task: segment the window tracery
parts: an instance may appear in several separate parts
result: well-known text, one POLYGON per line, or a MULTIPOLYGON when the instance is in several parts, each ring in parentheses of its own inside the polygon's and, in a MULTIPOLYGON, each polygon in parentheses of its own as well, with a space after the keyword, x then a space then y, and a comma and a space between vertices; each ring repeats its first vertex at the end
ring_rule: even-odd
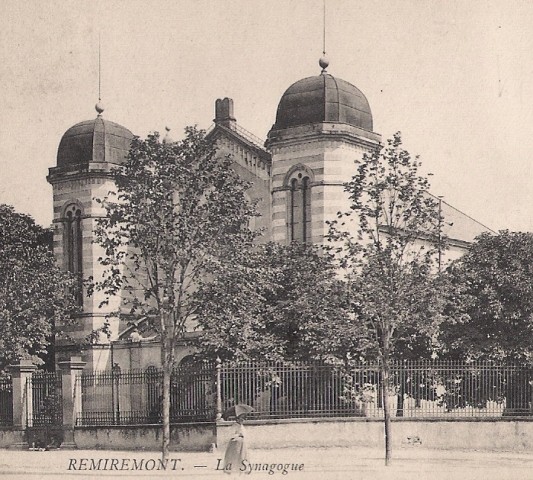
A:
POLYGON ((300 165, 291 170, 287 176, 285 184, 289 187, 287 208, 288 210, 288 236, 290 242, 294 241, 306 243, 311 241, 311 193, 312 171, 303 165, 300 165))
POLYGON ((82 249, 83 245, 82 238, 82 209, 80 205, 76 204, 70 204, 65 208, 63 220, 64 222, 64 246, 65 264, 66 270, 75 275, 78 279, 79 284, 75 293, 78 305, 82 305, 82 285, 83 271, 82 264, 83 258, 82 249))

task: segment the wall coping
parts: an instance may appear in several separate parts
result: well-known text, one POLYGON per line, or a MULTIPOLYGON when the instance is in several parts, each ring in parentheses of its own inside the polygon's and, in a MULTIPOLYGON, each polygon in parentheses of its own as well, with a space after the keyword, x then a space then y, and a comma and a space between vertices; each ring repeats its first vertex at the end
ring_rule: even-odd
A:
MULTIPOLYGON (((122 429, 155 428, 161 428, 164 426, 161 424, 129 424, 127 425, 75 425, 74 428, 77 429, 111 429, 115 430, 122 429)), ((216 421, 207 421, 205 422, 197 422, 171 423, 170 428, 181 427, 215 426, 216 426, 216 421)), ((228 422, 229 425, 233 422, 228 422)))
MULTIPOLYGON (((525 416, 507 416, 503 417, 467 417, 439 418, 407 417, 392 417, 390 421, 400 423, 461 423, 472 423, 521 422, 533 422, 533 416, 523 417, 525 416)), ((328 418, 304 418, 282 419, 263 419, 245 420, 245 425, 250 426, 302 423, 351 423, 355 422, 366 423, 383 423, 384 418, 368 417, 332 417, 328 418)), ((233 426, 235 422, 220 420, 216 422, 217 427, 228 427, 233 426)))

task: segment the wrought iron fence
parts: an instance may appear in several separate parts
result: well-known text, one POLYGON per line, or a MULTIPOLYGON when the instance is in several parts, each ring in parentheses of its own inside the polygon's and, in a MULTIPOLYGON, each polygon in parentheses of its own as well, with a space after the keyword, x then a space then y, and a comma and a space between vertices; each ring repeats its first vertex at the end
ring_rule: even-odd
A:
POLYGON ((290 417, 329 416, 352 416, 355 411, 351 403, 342 401, 344 382, 343 374, 323 365, 289 364, 268 364, 260 365, 250 363, 230 366, 226 365, 222 367, 221 374, 222 412, 235 403, 246 403, 255 409, 254 416, 259 417, 284 418, 290 417))
MULTIPOLYGON (((143 370, 131 370, 123 372, 119 370, 97 372, 90 374, 80 374, 76 380, 81 386, 81 411, 77 413, 77 425, 112 425, 157 424, 162 422, 162 388, 163 372, 153 367, 143 370)), ((194 367, 179 367, 172 372, 170 390, 170 423, 195 422, 213 420, 215 415, 215 402, 214 369, 212 365, 203 363, 194 367)))
POLYGON ((392 379, 396 389, 397 415, 403 416, 448 417, 452 416, 467 417, 475 417, 528 416, 533 414, 532 404, 533 398, 533 370, 528 367, 513 365, 499 365, 487 362, 466 363, 462 362, 424 362, 416 361, 394 366, 392 379))
POLYGON ((0 376, 0 426, 13 426, 13 385, 11 376, 6 375, 4 376, 0 376))
MULTIPOLYGON (((178 367, 171 375, 171 402, 170 419, 172 423, 210 421, 215 418, 217 403, 223 412, 236 403, 246 403, 254 408, 251 418, 383 417, 383 388, 381 384, 382 371, 378 364, 361 364, 345 368, 310 363, 262 364, 252 363, 224 364, 217 368, 208 363, 178 367), (216 382, 218 377, 220 381, 218 400, 216 382)), ((414 361, 391 364, 389 394, 393 415, 400 417, 423 417, 427 418, 529 416, 533 414, 533 370, 525 366, 498 365, 487 362, 467 363, 461 362, 414 361)), ((77 414, 77 425, 105 425, 158 424, 162 422, 162 371, 153 367, 146 370, 109 371, 78 375, 77 380, 81 394, 80 408, 77 414)))
MULTIPOLYGON (((221 367, 221 397, 222 411, 237 403, 247 403, 256 411, 251 415, 257 418, 282 418, 348 416, 383 417, 383 390, 381 384, 381 370, 378 364, 361 364, 348 369, 326 365, 308 364, 251 364, 225 365, 221 367)), ((533 370, 525 367, 509 365, 505 366, 488 363, 439 362, 410 361, 391 365, 389 395, 393 415, 407 417, 446 418, 455 417, 479 417, 528 416, 532 414, 533 370)))
POLYGON ((171 377, 171 388, 170 395, 171 403, 170 412, 171 422, 188 422, 202 420, 214 420, 215 416, 216 396, 215 369, 213 363, 203 362, 202 363, 185 365, 175 369, 171 377))
POLYGON ((58 372, 34 372, 26 384, 26 397, 28 417, 27 422, 28 426, 36 427, 40 426, 61 425, 63 420, 62 401, 63 400, 61 374, 58 372))

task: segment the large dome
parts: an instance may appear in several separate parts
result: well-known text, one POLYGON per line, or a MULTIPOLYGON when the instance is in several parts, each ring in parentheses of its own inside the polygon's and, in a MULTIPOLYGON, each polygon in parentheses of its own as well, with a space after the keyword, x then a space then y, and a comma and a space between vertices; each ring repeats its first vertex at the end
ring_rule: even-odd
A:
POLYGON ((369 131, 373 131, 373 121, 369 104, 363 93, 353 85, 341 79, 336 78, 329 74, 323 72, 321 75, 305 78, 296 82, 287 89, 280 100, 273 130, 309 124, 325 122, 349 124, 369 131))
POLYGON ((63 167, 74 165, 84 165, 94 162, 107 162, 115 164, 123 163, 128 154, 133 134, 126 128, 118 124, 104 119, 99 115, 94 119, 78 123, 67 130, 60 141, 57 157, 57 167, 63 167))

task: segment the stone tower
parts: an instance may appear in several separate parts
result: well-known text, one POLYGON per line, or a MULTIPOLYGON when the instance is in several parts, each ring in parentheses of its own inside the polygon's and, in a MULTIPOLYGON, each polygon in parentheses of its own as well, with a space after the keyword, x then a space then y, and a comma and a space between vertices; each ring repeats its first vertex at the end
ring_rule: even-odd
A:
MULTIPOLYGON (((113 167, 125 161, 133 135, 129 130, 102 117, 103 108, 98 104, 96 107, 98 114, 95 119, 78 123, 67 130, 60 141, 57 156, 57 166, 49 169, 48 181, 53 188, 54 253, 59 264, 65 270, 77 275, 81 279, 92 277, 96 280, 100 279, 103 268, 97 260, 102 254, 99 246, 93 243, 96 219, 104 213, 95 199, 104 197, 115 188, 111 172, 113 167)), ((97 293, 89 297, 80 285, 77 295, 82 312, 77 319, 78 324, 72 330, 71 337, 80 339, 88 335, 103 325, 109 312, 116 310, 120 301, 119 297, 113 299, 112 303, 104 307, 99 307, 104 295, 97 293)), ((100 349, 96 347, 88 350, 84 359, 88 363, 87 368, 102 369, 109 367, 107 356, 108 349, 100 349)), ((57 344, 56 362, 75 348, 72 341, 57 344)), ((116 334, 118 330, 118 320, 111 324, 112 334, 116 334)))
POLYGON ((326 72, 327 62, 323 57, 320 62, 322 71, 320 75, 299 80, 287 89, 279 102, 275 123, 269 133, 266 145, 272 156, 272 240, 281 243, 296 241, 323 244, 327 229, 326 220, 334 218, 338 211, 346 211, 348 204, 347 196, 343 190, 343 183, 349 180, 355 172, 354 161, 376 148, 381 143, 381 136, 373 131, 373 121, 369 104, 363 93, 350 83, 334 77, 326 72))

